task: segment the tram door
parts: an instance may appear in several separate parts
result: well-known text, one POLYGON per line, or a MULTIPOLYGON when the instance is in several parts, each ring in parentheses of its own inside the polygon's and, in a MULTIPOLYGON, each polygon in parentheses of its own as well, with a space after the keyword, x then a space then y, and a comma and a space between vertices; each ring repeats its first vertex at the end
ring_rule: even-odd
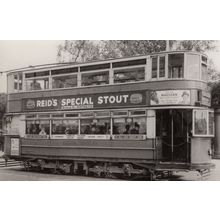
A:
POLYGON ((162 155, 163 161, 185 162, 189 161, 190 150, 190 146, 189 139, 192 123, 191 122, 191 113, 189 110, 177 109, 170 109, 166 110, 161 110, 157 111, 157 137, 160 137, 162 141, 162 155))

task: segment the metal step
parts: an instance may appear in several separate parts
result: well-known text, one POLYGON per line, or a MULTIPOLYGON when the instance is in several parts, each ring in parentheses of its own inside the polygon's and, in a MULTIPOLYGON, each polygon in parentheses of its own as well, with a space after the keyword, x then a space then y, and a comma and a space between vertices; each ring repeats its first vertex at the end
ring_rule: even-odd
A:
POLYGON ((4 159, 0 159, 0 168, 5 167, 22 166, 21 165, 23 164, 19 161, 11 160, 12 159, 8 160, 7 159, 7 163, 4 159))

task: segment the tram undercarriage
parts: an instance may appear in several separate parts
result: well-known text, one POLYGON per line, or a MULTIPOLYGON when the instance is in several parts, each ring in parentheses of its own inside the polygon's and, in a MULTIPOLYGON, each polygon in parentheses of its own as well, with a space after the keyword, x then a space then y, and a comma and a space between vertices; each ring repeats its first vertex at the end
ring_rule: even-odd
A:
POLYGON ((95 161, 97 162, 91 161, 76 160, 72 161, 66 160, 57 160, 35 159, 27 159, 23 161, 25 170, 28 171, 34 171, 47 172, 57 174, 77 175, 88 176, 93 176, 103 178, 115 178, 133 180, 141 178, 146 178, 150 180, 155 180, 163 178, 172 176, 174 172, 183 171, 197 171, 202 176, 203 174, 210 173, 211 169, 214 168, 214 164, 195 164, 171 162, 151 162, 147 163, 125 162, 117 162, 95 161))

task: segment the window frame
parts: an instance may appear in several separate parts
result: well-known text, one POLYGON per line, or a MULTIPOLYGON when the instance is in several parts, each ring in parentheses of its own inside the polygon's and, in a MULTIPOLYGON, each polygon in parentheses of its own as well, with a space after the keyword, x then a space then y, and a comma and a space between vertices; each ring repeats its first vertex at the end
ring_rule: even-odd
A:
POLYGON ((51 81, 51 90, 57 90, 68 89, 80 87, 78 86, 79 76, 78 72, 73 72, 75 73, 71 73, 56 75, 50 75, 51 81), (66 77, 67 76, 76 76, 76 86, 72 87, 67 87, 57 88, 53 88, 53 79, 56 78, 62 77, 66 77))
POLYGON ((179 79, 177 80, 185 79, 185 77, 186 73, 185 75, 186 67, 186 53, 182 52, 178 52, 180 53, 168 53, 167 56, 167 79, 170 80, 175 80, 179 79), (183 69, 183 73, 182 77, 174 77, 176 78, 172 77, 169 77, 169 65, 170 67, 169 62, 169 56, 170 56, 172 55, 183 55, 183 63, 182 67, 183 69))
POLYGON ((80 87, 88 87, 103 86, 110 85, 110 69, 105 69, 101 70, 91 71, 86 71, 80 72, 80 78, 81 84, 80 82, 80 87), (90 76, 97 74, 98 76, 98 73, 107 73, 108 77, 107 76, 108 83, 95 85, 94 84, 90 85, 83 85, 83 77, 84 75, 88 76, 92 75, 90 76))
POLYGON ((113 72, 113 84, 115 85, 126 84, 133 83, 137 83, 144 82, 146 77, 145 74, 146 76, 146 64, 144 65, 132 66, 122 67, 112 68, 113 72), (130 82, 116 82, 115 80, 115 76, 117 73, 115 75, 115 71, 119 71, 132 70, 132 69, 135 70, 140 69, 144 69, 143 76, 143 80, 134 81, 130 82))
POLYGON ((47 91, 51 89, 50 86, 50 77, 52 76, 48 75, 50 76, 37 77, 25 78, 25 91, 28 92, 43 91, 47 91), (27 81, 30 80, 41 80, 42 79, 48 79, 48 87, 49 88, 45 89, 44 88, 39 90, 40 89, 32 90, 28 90, 27 87, 27 81))
POLYGON ((193 137, 214 137, 215 133, 215 123, 213 119, 213 134, 209 134, 209 113, 214 113, 214 110, 206 109, 193 109, 192 115, 193 113, 192 120, 193 125, 192 128, 192 133, 193 137), (205 111, 206 113, 206 121, 207 119, 206 130, 207 130, 206 134, 196 134, 195 131, 195 112, 198 111, 205 111))
POLYGON ((169 55, 165 54, 162 54, 158 55, 154 55, 150 57, 151 69, 151 80, 160 80, 167 79, 167 56, 169 55), (152 75, 153 69, 152 71, 153 63, 153 58, 156 58, 157 60, 157 64, 156 77, 152 77, 152 75), (164 76, 161 76, 160 78, 160 58, 164 58, 164 76))
POLYGON ((18 92, 22 92, 23 91, 24 81, 24 76, 23 72, 16 72, 18 73, 14 73, 13 76, 13 91, 14 93, 18 92), (17 83, 16 85, 16 89, 15 87, 15 83, 17 83), (15 75, 17 78, 18 79, 15 79, 15 75), (20 78, 21 75, 21 80, 20 78), (20 87, 21 85, 21 89, 20 87))

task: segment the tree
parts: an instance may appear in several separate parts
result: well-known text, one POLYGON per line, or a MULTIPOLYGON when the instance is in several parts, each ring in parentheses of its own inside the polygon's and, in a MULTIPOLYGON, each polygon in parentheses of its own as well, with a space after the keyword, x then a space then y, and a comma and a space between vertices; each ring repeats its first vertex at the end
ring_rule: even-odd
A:
POLYGON ((78 40, 74 41, 70 40, 66 40, 64 43, 64 45, 59 45, 58 48, 58 52, 57 57, 59 62, 75 62, 80 61, 78 62, 83 62, 91 60, 95 60, 99 59, 100 48, 99 47, 94 41, 84 40, 78 40))
MULTIPOLYGON (((66 40, 63 45, 59 45, 58 50, 58 62, 82 62, 94 60, 100 60, 110 58, 126 57, 128 56, 145 55, 154 52, 160 52, 166 50, 166 46, 167 40, 109 40, 101 41, 79 40, 66 40)), ((186 50, 203 51, 210 50, 214 49, 215 45, 215 41, 209 40, 210 41, 192 40, 181 40, 183 41, 170 40, 169 43, 171 50, 186 50)))
POLYGON ((179 50, 190 50, 199 52, 203 52, 215 49, 215 41, 213 40, 183 40, 179 41, 173 41, 173 44, 176 45, 176 49, 179 50))

